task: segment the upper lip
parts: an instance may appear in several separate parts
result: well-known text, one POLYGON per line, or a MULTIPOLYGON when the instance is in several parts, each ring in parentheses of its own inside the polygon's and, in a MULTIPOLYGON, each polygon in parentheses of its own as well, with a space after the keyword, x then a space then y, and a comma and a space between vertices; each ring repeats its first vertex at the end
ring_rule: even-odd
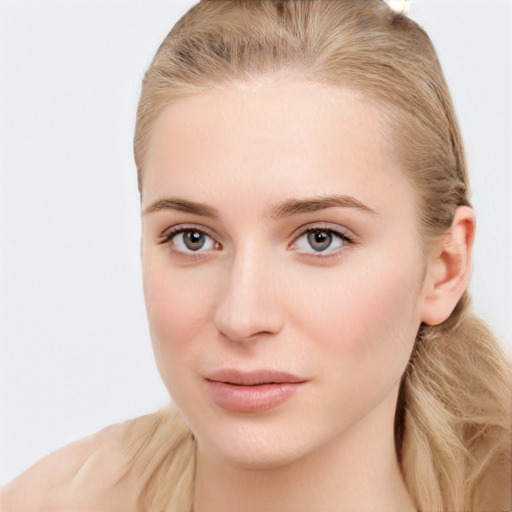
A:
POLYGON ((291 373, 267 369, 262 369, 250 371, 243 371, 236 369, 221 369, 207 374, 204 378, 208 381, 227 383, 235 385, 248 386, 267 384, 298 383, 304 382, 308 380, 291 373))

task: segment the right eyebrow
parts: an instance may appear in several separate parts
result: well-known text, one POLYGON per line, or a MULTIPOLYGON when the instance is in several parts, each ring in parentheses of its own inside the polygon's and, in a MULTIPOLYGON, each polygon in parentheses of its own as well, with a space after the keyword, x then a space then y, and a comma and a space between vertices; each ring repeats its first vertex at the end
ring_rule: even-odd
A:
POLYGON ((143 212, 143 215, 160 211, 173 210, 197 215, 214 219, 218 219, 220 215, 217 209, 202 203, 190 201, 185 199, 177 198, 166 198, 157 201, 148 206, 143 212))

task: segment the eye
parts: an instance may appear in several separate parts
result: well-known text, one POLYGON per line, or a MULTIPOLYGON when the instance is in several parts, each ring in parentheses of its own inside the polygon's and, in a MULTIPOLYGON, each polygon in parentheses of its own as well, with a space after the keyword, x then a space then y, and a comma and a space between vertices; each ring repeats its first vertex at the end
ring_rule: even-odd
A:
POLYGON ((338 252, 344 245, 352 243, 352 239, 346 234, 335 231, 331 229, 319 228, 313 228, 307 230, 298 237, 293 244, 293 248, 299 252, 303 253, 307 253, 318 256, 329 255, 338 252))
POLYGON ((211 236, 207 234, 203 231, 196 228, 177 227, 168 229, 160 235, 161 240, 160 244, 167 244, 171 245, 173 250, 182 253, 197 253, 211 250, 220 249, 220 244, 214 240, 211 236))

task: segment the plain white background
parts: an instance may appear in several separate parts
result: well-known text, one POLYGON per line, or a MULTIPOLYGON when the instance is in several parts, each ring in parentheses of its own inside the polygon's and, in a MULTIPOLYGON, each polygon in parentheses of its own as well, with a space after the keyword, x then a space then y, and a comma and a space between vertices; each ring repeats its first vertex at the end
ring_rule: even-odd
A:
MULTIPOLYGON (((182 13, 193 3, 189 0, 0 0, 0 315, 1 365, 0 482, 5 482, 46 453, 112 423, 156 410, 168 401, 154 365, 145 320, 139 265, 139 209, 131 147, 134 119, 141 78, 161 40, 182 13)), ((409 14, 426 28, 437 47, 455 101, 467 147, 478 222, 473 288, 475 310, 495 328, 510 352, 512 345, 512 2, 508 0, 413 0, 409 14)))

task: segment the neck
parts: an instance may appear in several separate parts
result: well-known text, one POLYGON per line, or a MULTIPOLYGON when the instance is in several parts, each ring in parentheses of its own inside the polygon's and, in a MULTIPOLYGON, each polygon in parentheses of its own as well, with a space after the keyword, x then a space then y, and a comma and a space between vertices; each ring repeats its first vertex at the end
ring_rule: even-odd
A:
POLYGON ((394 447, 393 424, 393 414, 390 419, 389 407, 379 407, 347 432, 291 464, 265 469, 256 469, 233 467, 214 457, 199 445, 197 453, 197 466, 194 496, 194 512, 281 512, 288 509, 297 512, 414 512, 415 508, 403 482, 394 447), (381 425, 390 425, 385 430, 381 425))

